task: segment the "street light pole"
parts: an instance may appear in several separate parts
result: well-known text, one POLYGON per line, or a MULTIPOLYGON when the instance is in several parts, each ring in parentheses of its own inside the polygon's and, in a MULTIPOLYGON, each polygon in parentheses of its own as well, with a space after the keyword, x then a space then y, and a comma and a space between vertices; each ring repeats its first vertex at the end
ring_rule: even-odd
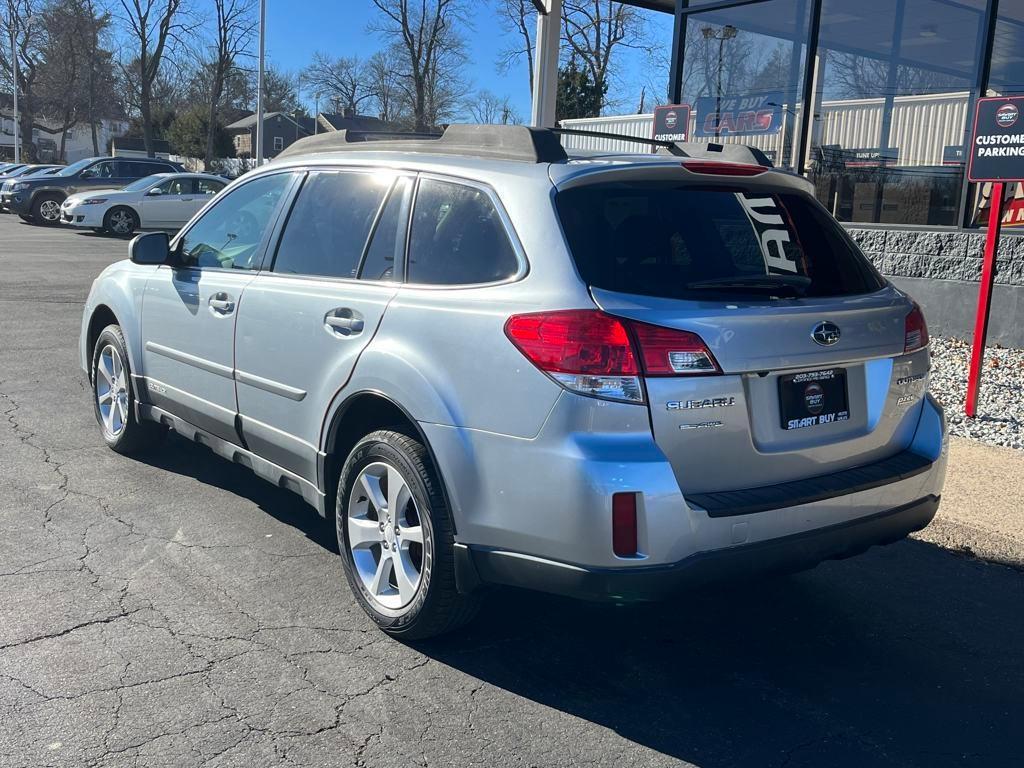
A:
POLYGON ((13 6, 9 6, 9 21, 8 25, 10 34, 12 77, 13 105, 14 137, 14 163, 20 163, 20 127, 18 97, 18 64, 15 39, 15 18, 13 6))
POLYGON ((719 43, 718 60, 718 67, 716 77, 716 121, 715 136, 719 138, 721 130, 722 73, 724 46, 725 40, 735 38, 738 33, 737 28, 732 25, 725 25, 717 34, 711 26, 702 28, 702 34, 705 40, 717 39, 719 43))
POLYGON ((265 48, 266 6, 266 0, 260 0, 259 46, 258 65, 257 121, 256 126, 256 167, 262 166, 264 157, 264 128, 263 124, 264 118, 264 82, 265 48))

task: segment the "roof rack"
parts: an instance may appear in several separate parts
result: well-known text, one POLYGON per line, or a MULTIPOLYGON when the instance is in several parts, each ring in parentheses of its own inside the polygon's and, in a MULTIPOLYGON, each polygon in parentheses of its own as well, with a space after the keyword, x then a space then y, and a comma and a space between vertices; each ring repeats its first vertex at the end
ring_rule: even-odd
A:
POLYGON ((583 129, 555 127, 549 130, 558 135, 566 135, 599 138, 642 144, 657 148, 663 148, 672 152, 675 147, 673 142, 624 134, 583 129))
POLYGON ((362 151, 397 151, 470 156, 538 163, 564 162, 568 157, 557 136, 549 130, 517 125, 482 125, 452 124, 440 134, 407 134, 388 132, 343 130, 318 134, 295 142, 276 157, 283 158, 315 153, 362 151))

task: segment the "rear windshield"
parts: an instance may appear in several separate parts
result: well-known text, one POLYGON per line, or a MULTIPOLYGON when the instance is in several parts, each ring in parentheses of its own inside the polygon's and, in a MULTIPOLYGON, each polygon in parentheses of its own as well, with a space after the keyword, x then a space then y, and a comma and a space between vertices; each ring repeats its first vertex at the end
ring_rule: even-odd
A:
POLYGON ((773 294, 767 284, 787 285, 791 290, 778 292, 780 296, 836 296, 871 293, 886 284, 845 232, 820 206, 798 195, 688 186, 660 181, 587 185, 558 193, 555 203, 578 270, 589 286, 613 291, 657 297, 689 299, 773 294))

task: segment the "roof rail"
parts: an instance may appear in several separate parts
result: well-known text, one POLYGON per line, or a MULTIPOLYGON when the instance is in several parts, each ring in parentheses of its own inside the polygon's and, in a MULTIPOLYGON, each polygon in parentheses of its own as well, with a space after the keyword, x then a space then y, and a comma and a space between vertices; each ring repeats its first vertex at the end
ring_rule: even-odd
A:
POLYGON ((448 126, 442 134, 403 134, 371 131, 367 132, 343 130, 318 134, 298 140, 278 155, 279 159, 314 153, 361 151, 397 151, 470 156, 537 163, 564 162, 568 157, 557 137, 549 130, 517 125, 484 125, 454 124, 448 126))
POLYGON ((682 154, 678 152, 672 152, 676 145, 669 141, 640 137, 631 135, 582 129, 557 127, 550 129, 554 134, 561 135, 577 136, 599 138, 643 144, 655 148, 663 148, 674 154, 682 154))

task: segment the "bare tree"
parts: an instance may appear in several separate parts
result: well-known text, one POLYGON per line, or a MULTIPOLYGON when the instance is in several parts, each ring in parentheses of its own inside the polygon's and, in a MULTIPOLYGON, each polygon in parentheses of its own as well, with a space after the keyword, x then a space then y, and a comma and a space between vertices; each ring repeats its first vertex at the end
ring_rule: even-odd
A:
POLYGON ((506 73, 518 60, 525 58, 528 70, 529 85, 532 92, 534 76, 534 50, 533 31, 536 21, 536 13, 544 11, 542 0, 496 0, 497 9, 504 29, 518 37, 517 43, 509 46, 499 52, 498 65, 500 71, 506 73))
POLYGON ((36 95, 36 86, 44 60, 43 47, 45 40, 45 30, 41 20, 42 4, 37 0, 6 0, 4 16, 0 21, 2 36, 0 47, 0 66, 8 79, 19 92, 19 134, 27 159, 33 161, 37 159, 37 149, 32 139, 37 104, 36 95), (17 82, 14 82, 14 66, 8 45, 12 32, 15 40, 15 54, 17 62, 17 82), (13 23, 13 30, 8 25, 13 23))
POLYGON ((118 103, 113 66, 113 54, 104 46, 104 40, 111 25, 111 15, 105 10, 99 9, 94 0, 80 0, 82 9, 92 21, 85 33, 83 44, 86 56, 85 93, 85 114, 90 127, 93 155, 100 154, 98 127, 102 119, 101 114, 110 117, 114 113, 123 113, 123 105, 118 103))
POLYGON ((522 118, 512 105, 508 97, 501 97, 488 90, 479 90, 473 101, 467 104, 469 113, 474 122, 484 124, 522 124, 522 118))
POLYGON ((219 124, 218 115, 227 79, 237 67, 239 58, 248 53, 257 27, 257 16, 254 0, 213 0, 216 19, 216 26, 209 96, 207 131, 204 161, 208 167, 213 161, 215 141, 219 124))
POLYGON ((381 19, 370 27, 398 46, 402 54, 404 88, 410 103, 414 127, 418 131, 429 131, 455 111, 461 98, 459 76, 465 58, 462 41, 455 30, 456 22, 469 23, 462 12, 461 0, 372 0, 381 14, 381 19))
POLYGON ((154 157, 153 93, 154 85, 161 71, 161 66, 169 47, 184 30, 183 0, 119 0, 124 22, 135 51, 128 64, 122 64, 127 82, 135 85, 138 108, 141 116, 144 143, 148 156, 154 157))
MULTIPOLYGON (((620 48, 651 49, 647 43, 644 19, 637 8, 625 5, 615 0, 565 0, 563 7, 563 40, 570 54, 587 73, 599 92, 607 94, 615 73, 616 53, 620 48)), ((608 98, 606 94, 602 99, 602 108, 608 104, 608 98)))
POLYGON ((345 57, 333 58, 323 52, 316 52, 309 66, 304 69, 300 77, 304 87, 319 99, 326 99, 334 112, 358 112, 361 105, 373 97, 372 74, 367 63, 362 62, 356 57, 345 57))
POLYGON ((408 104, 403 87, 403 80, 398 61, 399 56, 394 47, 377 52, 367 62, 367 78, 376 108, 377 116, 382 120, 388 122, 399 122, 408 108, 408 104))

